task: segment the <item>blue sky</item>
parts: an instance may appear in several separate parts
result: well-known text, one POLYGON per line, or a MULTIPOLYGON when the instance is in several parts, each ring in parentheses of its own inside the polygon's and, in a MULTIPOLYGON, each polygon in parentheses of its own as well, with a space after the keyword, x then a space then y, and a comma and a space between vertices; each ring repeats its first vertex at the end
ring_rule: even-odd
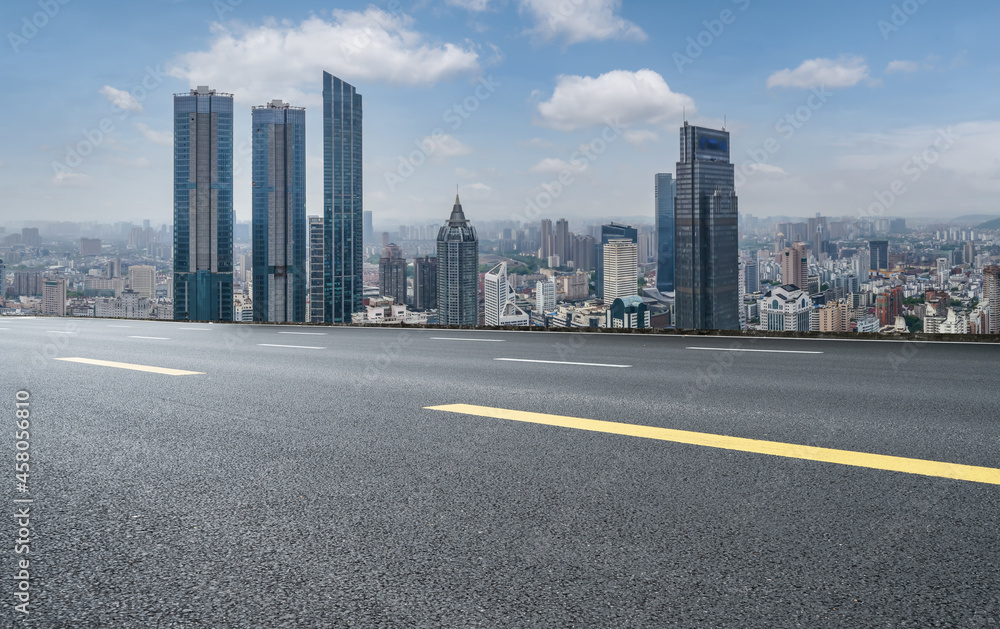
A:
POLYGON ((373 211, 377 225, 412 224, 446 219, 457 184, 471 220, 569 218, 572 225, 599 218, 652 216, 654 172, 673 172, 683 110, 691 122, 731 130, 741 212, 761 216, 856 215, 867 211, 921 219, 1000 212, 1000 119, 996 107, 1000 79, 999 4, 985 1, 946 3, 940 0, 812 2, 729 0, 702 2, 587 0, 390 0, 382 3, 342 2, 335 6, 289 0, 148 0, 138 3, 67 0, 10 1, 2 5, 5 140, 0 146, 0 222, 24 219, 171 221, 171 95, 202 83, 236 96, 237 218, 249 220, 249 108, 277 97, 308 108, 308 213, 322 213, 321 71, 327 70, 354 84, 365 99, 365 208, 373 211))

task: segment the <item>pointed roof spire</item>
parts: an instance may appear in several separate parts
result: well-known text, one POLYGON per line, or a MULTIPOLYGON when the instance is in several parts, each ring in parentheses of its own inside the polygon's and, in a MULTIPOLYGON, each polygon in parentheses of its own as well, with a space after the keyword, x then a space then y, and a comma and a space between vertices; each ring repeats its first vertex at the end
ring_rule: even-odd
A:
POLYGON ((467 220, 460 202, 459 194, 456 192, 456 199, 454 207, 449 220, 450 223, 465 223, 467 220))

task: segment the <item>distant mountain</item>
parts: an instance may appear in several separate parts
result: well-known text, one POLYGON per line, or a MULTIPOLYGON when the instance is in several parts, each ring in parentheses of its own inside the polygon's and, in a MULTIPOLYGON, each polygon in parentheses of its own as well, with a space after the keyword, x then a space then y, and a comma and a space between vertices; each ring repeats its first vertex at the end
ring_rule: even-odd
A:
POLYGON ((980 230, 1000 230, 1000 217, 998 217, 980 224, 975 227, 975 229, 980 230))
POLYGON ((973 215, 965 215, 942 221, 941 222, 970 226, 975 225, 996 219, 1000 217, 995 214, 975 214, 973 215))

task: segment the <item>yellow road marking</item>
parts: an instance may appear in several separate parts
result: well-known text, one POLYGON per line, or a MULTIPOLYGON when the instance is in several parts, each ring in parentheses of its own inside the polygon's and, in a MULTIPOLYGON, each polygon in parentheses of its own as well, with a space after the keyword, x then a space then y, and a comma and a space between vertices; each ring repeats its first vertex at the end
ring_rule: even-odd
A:
POLYGON ((639 437, 709 447, 874 469, 1000 485, 1000 469, 932 461, 784 443, 613 422, 461 404, 425 407, 426 409, 591 431, 639 437))
POLYGON ((204 375, 204 372, 189 371, 183 370, 141 365, 109 361, 74 357, 75 358, 55 358, 55 360, 124 369, 154 373, 173 376, 194 375, 204 375))

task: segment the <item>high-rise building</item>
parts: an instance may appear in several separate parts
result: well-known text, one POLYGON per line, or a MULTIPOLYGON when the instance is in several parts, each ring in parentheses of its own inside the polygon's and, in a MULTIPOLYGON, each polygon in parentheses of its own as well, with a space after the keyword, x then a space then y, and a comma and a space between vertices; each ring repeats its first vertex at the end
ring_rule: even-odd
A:
POLYGON ((7 288, 6 271, 4 263, 2 259, 0 259, 0 301, 7 295, 7 288))
POLYGON ((897 286, 884 293, 877 295, 876 300, 876 315, 881 325, 885 326, 894 325, 897 317, 902 315, 903 309, 903 291, 902 287, 897 286))
POLYGON ((324 71, 323 77, 324 163, 324 252, 325 256, 324 299, 324 316, 326 322, 350 323, 354 312, 361 312, 363 291, 362 125, 362 99, 353 86, 324 71))
POLYGON ((656 288, 660 293, 674 292, 674 235, 674 205, 676 193, 676 183, 672 174, 666 173, 655 174, 655 228, 657 240, 656 273, 656 288))
POLYGON ((950 280, 951 270, 950 259, 941 257, 936 259, 936 275, 938 288, 942 290, 947 290, 950 285, 950 280))
POLYGON ((66 316, 66 307, 67 287, 65 278, 50 278, 43 281, 42 314, 49 315, 62 316, 66 316))
POLYGON ((11 296, 41 296, 43 293, 43 285, 41 273, 36 271, 14 271, 13 283, 10 289, 11 296))
POLYGON ((681 129, 680 148, 681 161, 676 166, 677 186, 675 208, 675 260, 676 326, 681 329, 720 329, 731 330, 739 328, 738 271, 738 201, 734 186, 734 168, 730 161, 730 137, 728 132, 691 126, 686 123, 681 129))
POLYGON ((22 228, 21 239, 22 244, 28 247, 39 247, 41 244, 40 234, 38 228, 22 228))
POLYGON ((414 273, 413 277, 414 289, 413 305, 416 310, 428 310, 437 308, 437 258, 426 256, 414 259, 414 273))
POLYGON ((883 240, 881 241, 869 241, 870 266, 870 270, 875 272, 884 271, 888 271, 889 267, 888 258, 888 241, 883 240))
POLYGON ((540 280, 536 282, 536 311, 539 313, 546 313, 556 308, 557 300, 557 287, 555 278, 551 277, 545 280, 540 280))
POLYGON ((625 239, 638 244, 638 231, 634 228, 612 222, 612 223, 600 226, 601 242, 595 249, 595 260, 596 274, 595 278, 596 296, 600 299, 604 299, 604 246, 614 239, 625 239))
POLYGON ((379 262, 379 291, 381 296, 392 298, 395 304, 402 305, 407 304, 407 262, 399 246, 391 242, 384 250, 379 262))
POLYGON ((529 324, 529 316, 514 303, 514 291, 508 280, 506 262, 501 262, 484 275, 484 285, 485 325, 490 326, 525 326, 529 324))
POLYGON ((306 322, 307 269, 306 222, 306 146, 305 108, 291 106, 279 100, 272 100, 269 104, 252 108, 252 176, 253 308, 254 321, 271 322, 306 322))
POLYGON ((80 239, 80 256, 96 256, 101 254, 101 249, 102 243, 100 238, 84 238, 86 237, 80 239))
POLYGON ((569 231, 568 222, 566 219, 560 219, 556 222, 555 245, 554 255, 559 256, 561 265, 567 265, 572 258, 571 235, 569 231))
POLYGON ((374 240, 373 217, 372 211, 363 211, 363 244, 371 244, 374 240))
POLYGON ((789 284, 775 287, 764 295, 759 302, 759 310, 760 322, 767 331, 810 331, 810 315, 813 309, 813 304, 807 292, 789 284))
POLYGON ((780 255, 781 269, 782 276, 781 280, 784 285, 793 285, 800 289, 806 290, 808 286, 808 256, 806 243, 799 242, 785 249, 780 255))
POLYGON ((760 288, 759 267, 756 261, 744 262, 744 289, 746 294, 752 294, 758 292, 760 288))
POLYGON ((155 267, 146 265, 134 265, 129 267, 129 286, 131 290, 139 294, 139 296, 149 300, 155 297, 156 285, 156 271, 155 267))
POLYGON ((604 280, 603 285, 604 295, 603 300, 609 304, 617 298, 633 296, 638 294, 638 277, 637 244, 627 239, 611 239, 603 248, 603 254, 604 262, 603 267, 604 280))
POLYGON ((596 264, 596 250, 595 252, 596 239, 588 235, 575 235, 573 238, 573 248, 572 259, 574 263, 574 268, 579 271, 594 271, 596 264))
POLYGON ((200 86, 186 94, 175 94, 174 100, 174 320, 232 321, 233 314, 233 95, 215 92, 206 86, 200 86))
POLYGON ((438 269, 437 292, 438 322, 443 325, 477 325, 479 321, 478 302, 478 239, 475 229, 466 218, 457 194, 456 201, 451 214, 446 224, 440 228, 437 238, 437 265, 438 269))
POLYGON ((325 257, 324 250, 324 222, 321 216, 309 216, 308 221, 309 248, 309 318, 310 322, 325 322, 324 280, 325 257))
POLYGON ((988 305, 988 309, 986 325, 986 333, 993 334, 1000 334, 1000 266, 992 265, 983 267, 983 303, 988 305))
POLYGON ((541 259, 546 260, 554 254, 554 239, 552 227, 552 221, 549 219, 541 219, 541 226, 540 247, 538 255, 541 259))

